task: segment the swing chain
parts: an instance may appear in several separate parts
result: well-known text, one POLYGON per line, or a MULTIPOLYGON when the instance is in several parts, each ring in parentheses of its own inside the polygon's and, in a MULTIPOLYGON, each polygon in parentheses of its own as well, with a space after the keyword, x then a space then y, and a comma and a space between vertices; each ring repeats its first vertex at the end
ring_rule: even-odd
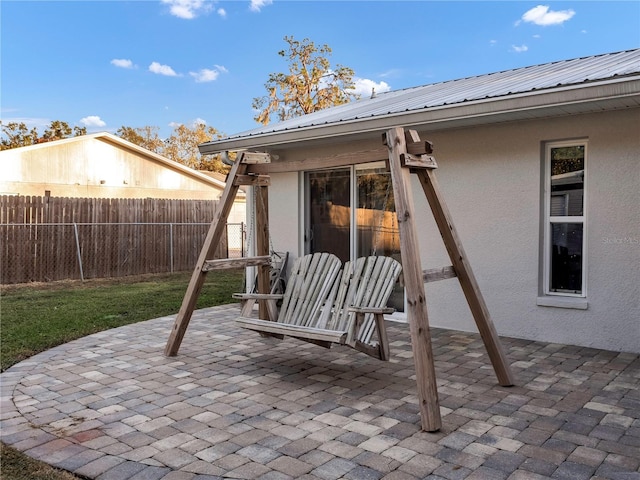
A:
MULTIPOLYGON (((247 239, 247 249, 252 247, 253 236, 257 227, 256 219, 257 203, 259 201, 263 211, 266 211, 262 195, 259 195, 256 189, 257 187, 253 188, 252 196, 251 215, 249 221, 247 239)), ((269 231, 268 238, 270 255, 273 257, 277 257, 277 261, 282 260, 282 255, 275 251, 273 244, 273 239, 269 231)), ((255 255, 255 246, 253 251, 255 255)))
POLYGON ((252 202, 250 206, 251 208, 251 215, 250 215, 247 227, 246 246, 246 251, 249 252, 252 246, 253 232, 255 228, 256 212, 256 194, 254 189, 251 196, 252 198, 251 200, 252 202))

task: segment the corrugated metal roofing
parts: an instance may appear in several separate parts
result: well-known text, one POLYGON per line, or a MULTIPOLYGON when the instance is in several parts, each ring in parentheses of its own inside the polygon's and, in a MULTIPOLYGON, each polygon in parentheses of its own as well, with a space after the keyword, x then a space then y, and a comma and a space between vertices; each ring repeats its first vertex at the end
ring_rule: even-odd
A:
MULTIPOLYGON (((560 61, 437 83, 377 94, 374 98, 367 98, 299 117, 232 135, 221 141, 225 141, 295 130, 299 129, 347 122, 463 104, 469 102, 496 99, 502 97, 513 96, 604 81, 632 75, 640 75, 640 49, 626 51, 560 61)), ((218 142, 208 142, 212 145, 218 142)))

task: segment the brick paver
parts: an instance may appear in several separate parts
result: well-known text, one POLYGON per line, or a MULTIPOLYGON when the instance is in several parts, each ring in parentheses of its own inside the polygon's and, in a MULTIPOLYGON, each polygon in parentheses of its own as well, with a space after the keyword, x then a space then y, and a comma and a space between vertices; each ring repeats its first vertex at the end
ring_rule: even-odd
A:
POLYGON ((178 357, 166 358, 162 353, 175 317, 165 317, 92 335, 37 355, 0 374, 0 433, 2 441, 31 456, 88 478, 105 480, 253 478, 265 480, 304 479, 507 479, 511 480, 562 479, 640 479, 640 360, 639 355, 506 338, 502 339, 518 383, 509 389, 498 386, 479 335, 434 328, 432 334, 443 423, 441 432, 421 433, 412 355, 407 325, 389 324, 392 360, 382 363, 342 346, 328 350, 298 341, 266 339, 233 326, 238 307, 230 305, 195 311, 178 357))

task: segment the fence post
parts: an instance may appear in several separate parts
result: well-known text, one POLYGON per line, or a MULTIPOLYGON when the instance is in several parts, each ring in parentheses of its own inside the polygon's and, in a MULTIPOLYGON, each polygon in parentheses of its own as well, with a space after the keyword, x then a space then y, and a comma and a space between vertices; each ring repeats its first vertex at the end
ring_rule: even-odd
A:
POLYGON ((84 281, 83 268, 81 253, 79 238, 78 228, 77 223, 73 222, 75 237, 77 250, 77 254, 81 281, 84 281))
POLYGON ((170 253, 170 273, 174 273, 174 258, 173 237, 173 223, 169 224, 170 229, 169 233, 170 253))

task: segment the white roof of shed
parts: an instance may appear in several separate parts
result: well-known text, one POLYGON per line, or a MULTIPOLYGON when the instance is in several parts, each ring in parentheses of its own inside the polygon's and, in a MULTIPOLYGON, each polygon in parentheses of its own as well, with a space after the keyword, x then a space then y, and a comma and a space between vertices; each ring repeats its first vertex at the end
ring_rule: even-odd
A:
POLYGON ((202 144, 200 148, 203 153, 246 148, 282 147, 286 144, 339 136, 370 133, 395 126, 429 125, 431 129, 562 115, 640 106, 640 49, 560 61, 382 93, 346 104, 232 135, 226 138, 202 144))

